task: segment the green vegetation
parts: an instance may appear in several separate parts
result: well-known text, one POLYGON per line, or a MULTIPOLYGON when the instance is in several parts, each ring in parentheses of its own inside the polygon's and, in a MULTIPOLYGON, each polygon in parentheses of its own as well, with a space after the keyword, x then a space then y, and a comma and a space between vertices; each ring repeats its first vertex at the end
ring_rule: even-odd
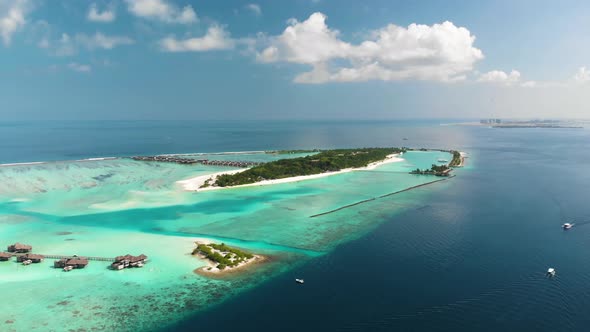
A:
POLYGON ((266 163, 232 175, 226 174, 218 176, 215 185, 222 187, 248 184, 266 180, 279 179, 291 177, 318 174, 329 172, 335 172, 343 169, 364 167, 373 162, 384 160, 388 155, 405 151, 404 149, 396 148, 362 148, 358 149, 348 149, 328 150, 312 155, 303 157, 288 159, 283 159, 266 163))
POLYGON ((451 150, 453 151, 449 151, 453 154, 453 158, 449 164, 450 167, 456 167, 461 165, 462 163, 462 159, 461 155, 459 151, 451 150))
POLYGON ((410 172, 411 174, 428 175, 444 176, 448 176, 451 170, 449 166, 445 165, 437 165, 433 164, 431 168, 429 169, 422 170, 418 168, 417 169, 410 172))
POLYGON ((265 151, 265 153, 270 154, 290 154, 309 153, 316 153, 322 151, 318 149, 309 150, 301 149, 299 150, 283 150, 269 151, 265 151))
POLYGON ((228 246, 223 243, 221 244, 212 244, 200 244, 193 250, 192 254, 202 254, 208 259, 216 263, 218 263, 217 268, 222 270, 228 267, 234 267, 241 263, 254 257, 252 254, 228 246))

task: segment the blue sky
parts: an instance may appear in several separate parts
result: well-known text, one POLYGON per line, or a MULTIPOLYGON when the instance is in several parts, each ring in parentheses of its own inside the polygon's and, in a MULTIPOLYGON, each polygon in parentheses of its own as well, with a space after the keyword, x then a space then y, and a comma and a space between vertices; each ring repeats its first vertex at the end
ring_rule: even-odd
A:
POLYGON ((0 0, 0 115, 4 119, 365 119, 517 117, 588 117, 590 77, 590 4, 584 1, 376 1, 322 0, 265 1, 116 0, 98 1, 0 0))

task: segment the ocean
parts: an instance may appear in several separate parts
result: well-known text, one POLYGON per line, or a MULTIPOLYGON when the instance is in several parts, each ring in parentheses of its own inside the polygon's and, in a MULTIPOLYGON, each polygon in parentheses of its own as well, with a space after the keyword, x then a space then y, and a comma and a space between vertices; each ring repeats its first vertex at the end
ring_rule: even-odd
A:
MULTIPOLYGON (((0 304, 0 323, 8 330, 62 326, 91 329, 190 331, 209 328, 218 331, 487 331, 585 331, 588 323, 590 272, 587 256, 590 218, 585 192, 590 182, 589 163, 590 131, 583 129, 509 129, 447 125, 437 120, 426 121, 306 122, 132 122, 2 123, 0 133, 1 164, 163 153, 205 153, 229 151, 377 146, 403 146, 452 149, 468 152, 467 167, 457 170, 454 178, 362 204, 319 218, 309 219, 309 215, 427 182, 426 178, 411 177, 407 171, 444 157, 441 153, 409 153, 404 162, 385 165, 372 172, 349 173, 316 180, 251 189, 193 194, 178 193, 168 182, 212 171, 205 167, 187 170, 183 165, 159 167, 124 159, 87 162, 65 162, 0 167, 0 241, 27 241, 45 251, 57 250, 92 255, 115 255, 123 251, 147 251, 153 258, 144 269, 111 273, 93 262, 86 270, 60 273, 43 266, 24 267, 0 262, 0 292, 19 301, 0 304), (188 254, 194 237, 208 237, 268 255, 272 262, 241 276, 224 280, 202 278, 191 272, 200 264, 188 254), (36 321, 27 323, 19 312, 35 312, 36 321), (547 278, 545 273, 550 266, 558 270, 555 278, 547 278), (560 226, 565 222, 576 223, 573 229, 564 232, 560 226), (305 285, 295 284, 294 278, 305 278, 305 285), (110 245, 97 247, 108 238, 110 245)), ((261 158, 258 153, 245 158, 261 158)))

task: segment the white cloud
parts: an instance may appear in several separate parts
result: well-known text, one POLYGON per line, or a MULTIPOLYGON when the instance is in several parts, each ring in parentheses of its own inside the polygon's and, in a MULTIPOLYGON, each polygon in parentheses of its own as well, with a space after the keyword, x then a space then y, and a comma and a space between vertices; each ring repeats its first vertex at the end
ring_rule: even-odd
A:
POLYGON ((165 38, 160 41, 160 46, 163 51, 170 52, 186 52, 191 51, 196 52, 231 49, 236 45, 234 41, 223 27, 214 25, 210 27, 207 32, 203 37, 183 39, 180 40, 173 37, 169 37, 165 38))
POLYGON ((90 21, 102 23, 107 23, 112 22, 115 20, 116 16, 115 12, 113 8, 105 9, 104 11, 100 12, 97 7, 97 6, 94 2, 90 7, 87 15, 87 19, 90 21))
POLYGON ((500 70, 493 70, 479 75, 477 82, 487 83, 508 86, 518 86, 528 88, 538 87, 550 85, 554 83, 549 82, 523 81, 521 79, 522 77, 520 72, 516 70, 512 70, 508 73, 500 70))
POLYGON ((136 16, 148 19, 156 20, 168 23, 190 24, 196 22, 198 19, 196 14, 191 5, 188 5, 181 9, 175 5, 165 0, 125 0, 127 3, 129 12, 136 16))
POLYGON ((28 0, 0 0, 0 36, 5 46, 7 46, 11 44, 13 34, 24 27, 27 24, 26 15, 31 11, 32 7, 28 0))
MULTIPOLYGON (((73 55, 77 53, 77 49, 71 37, 67 33, 63 33, 60 39, 57 41, 52 53, 57 56, 69 56, 73 55)), ((47 48, 50 47, 50 42, 41 43, 47 46, 47 48)))
POLYGON ((520 81, 521 75, 519 71, 513 70, 509 73, 502 71, 498 70, 494 70, 480 75, 478 79, 479 82, 494 83, 509 85, 512 85, 520 81))
POLYGON ((68 68, 73 71, 85 73, 91 72, 91 66, 77 63, 76 62, 72 62, 67 65, 68 68))
POLYGON ((268 38, 266 48, 257 53, 257 60, 264 63, 277 62, 287 62, 311 65, 313 70, 296 76, 295 82, 302 83, 346 82, 376 80, 405 80, 409 79, 442 81, 449 82, 465 79, 465 74, 472 70, 474 63, 483 58, 482 52, 473 46, 475 38, 466 28, 458 27, 448 21, 441 24, 435 24, 431 26, 412 24, 406 28, 390 24, 385 27, 371 32, 368 39, 358 44, 353 44, 343 41, 338 30, 330 29, 326 24, 326 16, 318 12, 311 15, 307 20, 300 22, 294 19, 289 20, 289 25, 281 35, 268 38))
POLYGON ((90 35, 79 33, 73 36, 63 32, 59 40, 52 41, 45 37, 36 45, 41 48, 48 49, 49 53, 56 56, 71 56, 77 54, 80 48, 83 47, 89 50, 102 49, 109 50, 118 46, 134 44, 134 40, 125 36, 109 36, 97 31, 94 35, 90 35))
POLYGON ((583 66, 584 67, 580 67, 577 72, 574 76, 574 80, 579 83, 585 83, 590 81, 590 70, 583 66))
POLYGON ((94 35, 77 34, 75 38, 77 43, 82 45, 89 49, 112 49, 118 46, 123 45, 129 45, 134 43, 134 40, 128 37, 124 36, 108 36, 103 34, 97 31, 94 35))
POLYGON ((257 16, 258 16, 262 15, 262 11, 260 5, 252 3, 246 5, 245 8, 253 13, 257 16))

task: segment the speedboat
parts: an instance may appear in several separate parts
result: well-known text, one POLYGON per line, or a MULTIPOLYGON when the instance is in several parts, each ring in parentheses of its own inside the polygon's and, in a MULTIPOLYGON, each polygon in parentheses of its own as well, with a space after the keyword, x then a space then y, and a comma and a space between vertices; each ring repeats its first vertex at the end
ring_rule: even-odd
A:
POLYGON ((564 230, 568 230, 572 228, 573 226, 573 224, 568 223, 564 223, 562 226, 562 227, 564 230))
POLYGON ((303 284, 304 284, 304 280, 302 279, 295 279, 296 283, 303 284))
POLYGON ((556 272, 554 268, 549 268, 547 271, 547 276, 551 277, 555 276, 556 272))

